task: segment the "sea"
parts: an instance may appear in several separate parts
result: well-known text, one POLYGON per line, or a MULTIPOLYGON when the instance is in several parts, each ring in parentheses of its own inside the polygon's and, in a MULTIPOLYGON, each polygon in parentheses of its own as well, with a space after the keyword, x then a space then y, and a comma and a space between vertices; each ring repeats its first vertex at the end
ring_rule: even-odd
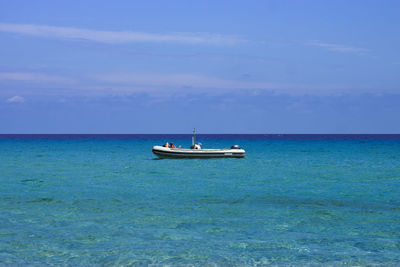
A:
POLYGON ((0 266, 255 266, 400 266, 400 135, 198 135, 197 139, 204 148, 224 148, 237 144, 246 150, 246 158, 192 159, 158 159, 152 152, 152 147, 169 141, 187 148, 191 143, 191 135, 166 134, 162 135, 0 135, 0 266))

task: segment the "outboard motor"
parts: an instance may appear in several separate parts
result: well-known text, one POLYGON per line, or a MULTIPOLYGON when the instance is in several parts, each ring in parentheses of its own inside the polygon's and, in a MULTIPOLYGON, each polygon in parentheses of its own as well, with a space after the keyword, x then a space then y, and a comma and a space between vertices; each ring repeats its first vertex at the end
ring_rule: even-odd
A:
POLYGON ((238 145, 235 145, 231 146, 231 149, 240 149, 240 146, 238 145))

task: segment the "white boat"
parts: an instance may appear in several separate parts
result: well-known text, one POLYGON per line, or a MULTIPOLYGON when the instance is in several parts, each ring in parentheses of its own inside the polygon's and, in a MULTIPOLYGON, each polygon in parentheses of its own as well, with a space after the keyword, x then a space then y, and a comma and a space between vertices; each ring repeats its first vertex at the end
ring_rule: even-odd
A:
POLYGON ((190 149, 180 148, 174 148, 163 146, 153 146, 152 152, 160 158, 223 158, 227 157, 240 158, 245 157, 245 150, 240 148, 238 145, 234 145, 230 148, 218 149, 202 149, 200 144, 196 144, 195 134, 195 130, 193 131, 194 135, 192 141, 192 145, 190 149))

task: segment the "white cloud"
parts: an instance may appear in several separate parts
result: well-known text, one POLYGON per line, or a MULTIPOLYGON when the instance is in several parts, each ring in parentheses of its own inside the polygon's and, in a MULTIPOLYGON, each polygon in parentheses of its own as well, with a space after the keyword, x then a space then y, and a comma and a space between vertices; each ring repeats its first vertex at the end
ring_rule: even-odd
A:
POLYGON ((347 53, 365 53, 371 51, 368 49, 351 46, 336 44, 326 43, 315 40, 307 43, 306 44, 306 45, 313 46, 322 47, 327 49, 331 51, 347 53))
POLYGON ((24 98, 20 96, 14 96, 8 99, 7 100, 8 103, 21 103, 25 102, 25 98, 24 98))
POLYGON ((351 86, 341 85, 337 84, 331 85, 301 84, 278 83, 263 81, 254 81, 232 80, 202 75, 180 73, 176 74, 133 73, 131 74, 108 74, 93 76, 93 79, 102 84, 103 88, 113 88, 111 90, 122 92, 136 92, 140 91, 151 92, 179 92, 183 93, 202 92, 216 94, 234 91, 249 90, 272 91, 277 93, 296 94, 302 94, 306 93, 315 94, 329 94, 341 92, 345 92, 352 89, 358 90, 351 86))
POLYGON ((243 81, 222 79, 220 78, 202 75, 178 73, 179 74, 163 74, 141 73, 136 73, 132 74, 107 74, 94 76, 95 79, 100 81, 107 82, 111 84, 118 84, 142 86, 164 87, 185 88, 205 88, 228 89, 245 89, 249 88, 254 89, 270 89, 275 88, 275 89, 287 86, 288 85, 274 83, 262 82, 249 82, 243 81))
POLYGON ((57 38, 82 40, 106 43, 123 43, 146 42, 171 43, 205 44, 226 45, 231 45, 243 42, 245 42, 245 40, 236 37, 217 34, 203 33, 175 33, 161 34, 127 31, 105 31, 93 30, 69 27, 62 27, 41 25, 27 24, 0 23, 0 31, 7 32, 52 38, 57 38))
POLYGON ((69 78, 63 77, 44 74, 39 73, 21 72, 0 72, 0 81, 5 80, 10 80, 28 82, 40 82, 53 83, 55 82, 60 83, 73 82, 73 80, 69 78))
POLYGON ((90 96, 99 95, 128 95, 134 93, 147 93, 155 95, 160 95, 202 93, 213 95, 237 91, 243 91, 258 92, 267 91, 292 95, 307 94, 320 95, 370 91, 371 87, 365 86, 334 84, 316 84, 282 83, 263 81, 240 80, 226 79, 204 75, 185 73, 174 73, 170 74, 160 73, 136 73, 114 74, 100 74, 89 76, 85 76, 75 77, 75 79, 38 73, 12 72, 0 72, 0 82, 6 83, 11 88, 7 90, 3 90, 3 94, 15 92, 16 90, 27 95, 45 94, 46 95, 86 95, 90 96), (14 83, 7 83, 7 81, 11 81, 14 83))

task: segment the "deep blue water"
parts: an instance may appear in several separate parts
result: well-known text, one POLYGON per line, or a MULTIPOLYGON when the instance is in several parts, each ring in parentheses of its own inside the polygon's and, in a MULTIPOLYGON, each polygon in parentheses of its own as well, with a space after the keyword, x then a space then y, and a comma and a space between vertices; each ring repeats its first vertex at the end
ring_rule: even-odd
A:
POLYGON ((172 135, 0 135, 0 265, 137 265, 141 264, 246 265, 398 265, 400 261, 400 135, 199 135, 198 140, 206 147, 228 147, 237 143, 247 150, 245 159, 206 159, 184 160, 169 159, 157 160, 151 152, 152 146, 169 141, 189 147, 191 135, 172 135))

